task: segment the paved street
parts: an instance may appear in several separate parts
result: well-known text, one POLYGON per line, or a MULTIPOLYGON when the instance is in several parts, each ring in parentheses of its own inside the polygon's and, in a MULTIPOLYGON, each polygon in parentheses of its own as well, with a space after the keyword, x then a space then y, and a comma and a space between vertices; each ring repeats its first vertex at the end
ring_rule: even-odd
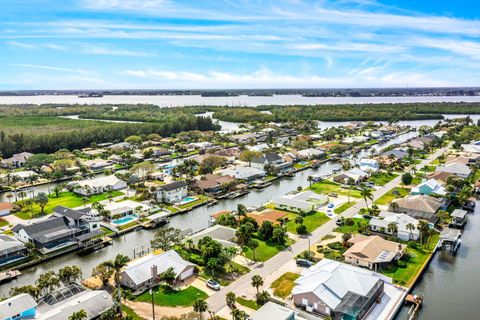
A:
MULTIPOLYGON (((309 239, 303 238, 298 241, 289 248, 286 249, 252 270, 228 286, 223 288, 219 291, 208 298, 207 301, 211 310, 217 312, 226 306, 225 299, 226 293, 230 292, 234 292, 239 295, 243 292, 247 292, 251 286, 251 279, 254 275, 258 274, 264 279, 280 268, 303 251, 308 249, 309 243, 313 244, 319 241, 336 227, 336 222, 339 217, 337 216, 332 219, 317 229, 310 235, 309 239)), ((401 174, 378 190, 374 191, 374 199, 377 199, 393 188, 399 185, 401 181, 401 174)), ((358 199, 356 204, 345 211, 342 215, 344 217, 353 217, 362 208, 366 207, 364 199, 358 199)), ((442 154, 447 148, 442 148, 414 167, 418 170, 442 154)), ((264 283, 265 288, 269 287, 270 283, 264 283)))

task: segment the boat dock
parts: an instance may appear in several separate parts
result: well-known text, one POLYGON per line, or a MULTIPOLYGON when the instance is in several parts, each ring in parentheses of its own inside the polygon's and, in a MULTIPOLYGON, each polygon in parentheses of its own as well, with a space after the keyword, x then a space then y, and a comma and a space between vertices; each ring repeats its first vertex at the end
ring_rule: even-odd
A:
POLYGON ((8 271, 2 272, 0 274, 0 283, 8 282, 15 279, 22 274, 21 273, 21 272, 17 270, 12 270, 8 271))

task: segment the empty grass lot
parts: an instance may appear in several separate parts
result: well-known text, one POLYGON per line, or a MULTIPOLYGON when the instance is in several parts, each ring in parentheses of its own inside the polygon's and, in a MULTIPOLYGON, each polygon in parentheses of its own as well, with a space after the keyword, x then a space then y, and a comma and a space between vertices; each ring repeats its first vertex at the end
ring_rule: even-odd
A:
POLYGON ((310 188, 311 190, 317 193, 322 194, 336 193, 340 195, 344 195, 346 196, 350 193, 350 196, 355 198, 359 198, 361 197, 360 192, 359 190, 351 189, 350 191, 346 188, 343 188, 340 184, 327 180, 326 180, 313 184, 310 188))
POLYGON ((410 191, 410 189, 401 188, 399 187, 395 187, 390 190, 381 197, 374 201, 375 204, 380 205, 388 205, 391 201, 395 199, 404 197, 408 195, 410 191))
POLYGON ((376 184, 374 185, 383 186, 394 179, 398 176, 398 174, 386 172, 381 172, 374 174, 367 180, 374 183, 376 184))
POLYGON ((277 279, 272 283, 271 287, 273 290, 273 294, 278 297, 285 299, 290 294, 292 290, 295 285, 294 281, 299 278, 300 275, 295 273, 289 272, 287 272, 277 279))
POLYGON ((349 202, 344 203, 338 207, 334 209, 334 213, 336 214, 340 214, 347 210, 348 209, 356 203, 356 202, 351 201, 349 202))
MULTIPOLYGON (((269 241, 266 242, 257 238, 254 239, 259 243, 259 247, 256 249, 255 254, 256 261, 260 261, 262 262, 266 261, 271 258, 291 244, 293 240, 287 239, 287 244, 283 245, 269 241)), ((250 248, 245 254, 246 257, 251 260, 255 260, 253 252, 250 248)))
MULTIPOLYGON (((192 306, 196 299, 205 299, 209 296, 204 292, 192 286, 190 286, 184 290, 176 291, 167 286, 163 285, 158 287, 154 289, 154 303, 161 306, 165 306, 174 307, 178 306, 185 307, 192 306)), ((151 295, 148 291, 136 297, 136 301, 147 302, 151 303, 151 295)))
MULTIPOLYGON (((303 223, 306 227, 309 233, 313 231, 325 223, 330 220, 325 214, 321 212, 316 211, 308 214, 303 218, 303 223)), ((295 218, 299 215, 290 212, 287 216, 289 220, 286 225, 287 231, 292 233, 297 234, 296 228, 300 226, 294 222, 295 218)))

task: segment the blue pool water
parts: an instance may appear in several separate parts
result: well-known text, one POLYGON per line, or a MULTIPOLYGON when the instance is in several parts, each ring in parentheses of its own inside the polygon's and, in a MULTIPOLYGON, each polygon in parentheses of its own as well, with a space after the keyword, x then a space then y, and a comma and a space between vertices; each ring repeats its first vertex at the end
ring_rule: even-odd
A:
POLYGON ((187 197, 183 198, 180 202, 180 204, 184 204, 195 201, 196 200, 198 199, 195 197, 187 197))
POLYGON ((137 215, 133 214, 132 215, 128 215, 118 219, 112 220, 112 223, 118 225, 122 225, 130 222, 137 219, 138 217, 137 215))

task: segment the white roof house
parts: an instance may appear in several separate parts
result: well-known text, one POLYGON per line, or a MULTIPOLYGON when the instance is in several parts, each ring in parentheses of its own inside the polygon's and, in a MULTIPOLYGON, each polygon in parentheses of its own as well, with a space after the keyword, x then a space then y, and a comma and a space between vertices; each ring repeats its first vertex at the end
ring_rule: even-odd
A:
POLYGON ((233 241, 236 240, 236 230, 232 228, 221 225, 214 225, 214 226, 207 228, 192 235, 190 238, 196 246, 200 240, 207 236, 220 243, 225 247, 234 247, 238 245, 233 241))
POLYGON ((292 289, 292 294, 297 305, 296 297, 305 294, 313 295, 326 305, 329 310, 333 310, 342 303, 343 298, 349 293, 355 294, 366 297, 372 289, 375 288, 380 281, 391 283, 391 279, 370 270, 357 267, 347 264, 327 259, 324 259, 308 269, 304 269, 300 277, 295 282, 296 286, 292 289))
POLYGON ((297 152, 300 157, 303 158, 308 158, 308 159, 317 157, 321 156, 326 153, 322 150, 317 149, 313 148, 309 148, 307 149, 301 150, 297 152))
POLYGON ((379 170, 379 163, 377 160, 373 159, 364 158, 360 160, 359 165, 360 170, 367 172, 375 172, 379 170))
POLYGON ((149 213, 154 211, 154 208, 151 206, 143 203, 130 200, 123 200, 125 201, 116 202, 112 202, 106 205, 105 204, 105 209, 109 211, 112 215, 120 214, 122 210, 123 211, 130 211, 135 213, 139 213, 138 212, 137 208, 142 208, 142 211, 147 212, 149 213))
POLYGON ((225 169, 220 172, 222 173, 220 174, 233 176, 235 178, 241 180, 253 180, 262 177, 266 175, 266 173, 264 170, 258 169, 252 167, 244 166, 240 166, 233 168, 225 169))
POLYGON ((0 302, 0 319, 13 319, 19 315, 20 315, 20 319, 28 317, 34 317, 36 312, 35 309, 37 305, 36 301, 27 293, 23 293, 4 300, 0 302))
POLYGON ((295 315, 295 311, 287 307, 277 304, 273 302, 269 301, 259 309, 252 315, 252 320, 288 320, 301 319, 295 315))
POLYGON ((315 210, 318 205, 322 205, 328 202, 328 196, 323 194, 318 194, 310 190, 309 190, 294 194, 289 194, 282 197, 275 198, 273 202, 277 208, 295 212, 309 212, 315 210))
POLYGON ((401 213, 397 213, 386 211, 382 211, 378 217, 374 217, 370 220, 369 225, 371 230, 378 232, 383 232, 387 234, 392 234, 388 229, 388 224, 394 222, 397 226, 397 238, 405 241, 412 240, 418 240, 420 233, 417 228, 418 220, 406 214, 401 213), (409 230, 406 226, 409 224, 412 224, 416 227, 412 230, 409 230))
POLYGON ((440 195, 442 196, 446 194, 446 190, 445 189, 437 180, 433 179, 429 179, 429 180, 423 182, 415 187, 411 189, 410 194, 415 195, 421 194, 428 195, 435 194, 440 195))
POLYGON ((450 163, 449 163, 442 165, 440 165, 436 167, 435 172, 444 172, 451 173, 455 175, 463 178, 467 178, 471 173, 472 172, 470 168, 466 165, 462 163, 454 162, 450 163))
POLYGON ((75 192, 83 195, 98 194, 102 193, 108 190, 118 190, 123 189, 127 187, 127 183, 124 181, 119 179, 113 175, 101 177, 90 179, 88 179, 72 182, 71 185, 80 187, 74 189, 75 192))
POLYGON ((152 268, 154 268, 157 276, 171 268, 173 268, 178 280, 183 280, 194 274, 193 273, 195 265, 185 260, 174 250, 170 250, 165 252, 157 254, 158 253, 152 253, 133 261, 129 262, 122 272, 121 277, 122 284, 127 287, 134 289, 139 289, 144 288, 150 284, 152 280, 152 268))

